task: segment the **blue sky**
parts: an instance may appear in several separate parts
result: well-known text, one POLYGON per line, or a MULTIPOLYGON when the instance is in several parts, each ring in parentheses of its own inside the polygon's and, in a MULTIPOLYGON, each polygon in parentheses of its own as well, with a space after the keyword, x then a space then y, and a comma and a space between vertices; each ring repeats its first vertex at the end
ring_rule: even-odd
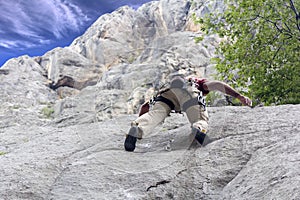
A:
POLYGON ((134 8, 137 8, 141 5, 152 0, 29 0, 0 0, 0 68, 9 58, 17 57, 26 54, 30 56, 37 56, 42 55, 46 52, 56 47, 61 47, 68 46, 77 37, 83 34, 90 25, 103 14, 111 12, 124 5, 128 5, 134 8))

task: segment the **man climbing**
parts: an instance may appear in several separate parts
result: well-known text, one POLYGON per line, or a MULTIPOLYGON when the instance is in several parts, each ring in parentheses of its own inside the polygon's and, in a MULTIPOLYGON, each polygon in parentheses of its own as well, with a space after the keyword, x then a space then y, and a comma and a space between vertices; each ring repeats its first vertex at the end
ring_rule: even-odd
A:
POLYGON ((151 130, 163 121, 169 115, 171 111, 179 112, 185 112, 192 128, 192 133, 195 134, 195 139, 203 146, 209 143, 209 139, 206 135, 208 128, 208 116, 204 96, 208 94, 211 91, 218 91, 239 99, 243 105, 251 106, 252 102, 249 98, 242 95, 224 82, 216 81, 209 81, 206 79, 191 78, 184 79, 178 76, 171 81, 169 88, 159 92, 152 102, 146 102, 140 109, 139 117, 131 123, 131 127, 126 137, 124 145, 126 151, 134 151, 136 146, 137 139, 141 139, 151 133, 151 130), (153 105, 149 111, 149 104, 153 105))

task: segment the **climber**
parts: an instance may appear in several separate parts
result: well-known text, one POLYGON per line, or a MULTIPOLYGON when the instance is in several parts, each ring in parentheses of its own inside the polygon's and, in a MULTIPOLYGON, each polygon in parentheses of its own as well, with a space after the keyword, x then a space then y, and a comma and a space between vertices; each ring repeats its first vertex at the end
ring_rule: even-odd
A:
POLYGON ((141 139, 151 133, 151 130, 164 120, 172 111, 179 113, 181 112, 185 112, 192 128, 192 132, 195 136, 195 138, 203 147, 211 141, 206 135, 208 128, 208 115, 204 96, 208 94, 211 91, 218 91, 239 99, 243 105, 252 106, 252 101, 247 97, 242 95, 224 82, 216 81, 209 81, 206 79, 200 79, 192 77, 183 78, 179 76, 177 76, 172 79, 168 88, 159 92, 153 100, 145 103, 141 106, 139 117, 131 123, 131 127, 126 137, 124 145, 126 151, 134 151, 136 146, 137 139, 141 139), (148 108, 152 105, 150 109, 148 108))

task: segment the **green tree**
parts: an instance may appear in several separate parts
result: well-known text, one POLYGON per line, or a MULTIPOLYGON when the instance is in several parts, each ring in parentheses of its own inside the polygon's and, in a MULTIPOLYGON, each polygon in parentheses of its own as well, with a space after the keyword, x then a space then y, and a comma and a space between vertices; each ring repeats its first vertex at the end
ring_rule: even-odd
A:
MULTIPOLYGON (((275 104, 300 103, 300 12, 300 1, 286 0, 257 0, 253 1, 247 0, 234 0, 236 1, 225 0, 226 8, 224 12, 220 13, 213 13, 203 18, 195 18, 195 23, 200 23, 205 34, 212 34, 216 33, 223 39, 217 50, 218 57, 214 58, 219 78, 226 81, 233 86, 245 89, 244 93, 253 99, 255 104, 263 102, 266 105, 275 104)), ((197 41, 203 38, 196 38, 197 41)))

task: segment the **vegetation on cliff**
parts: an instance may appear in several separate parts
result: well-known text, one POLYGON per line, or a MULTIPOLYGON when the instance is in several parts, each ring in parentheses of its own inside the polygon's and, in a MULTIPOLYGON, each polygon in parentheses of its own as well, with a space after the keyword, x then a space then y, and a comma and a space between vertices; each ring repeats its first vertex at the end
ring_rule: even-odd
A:
MULTIPOLYGON (((224 39, 218 48, 218 57, 214 58, 219 78, 227 81, 235 87, 246 88, 245 93, 254 99, 256 104, 261 103, 268 105, 273 104, 277 105, 282 104, 300 104, 300 64, 299 60, 300 56, 300 1, 286 0, 281 0, 277 1, 271 0, 261 0, 253 1, 243 0, 231 1, 225 0, 227 8, 225 12, 215 13, 211 13, 205 17, 194 20, 202 25, 202 30, 207 34, 216 33, 224 39)), ((201 38, 196 39, 201 41, 201 38)))

